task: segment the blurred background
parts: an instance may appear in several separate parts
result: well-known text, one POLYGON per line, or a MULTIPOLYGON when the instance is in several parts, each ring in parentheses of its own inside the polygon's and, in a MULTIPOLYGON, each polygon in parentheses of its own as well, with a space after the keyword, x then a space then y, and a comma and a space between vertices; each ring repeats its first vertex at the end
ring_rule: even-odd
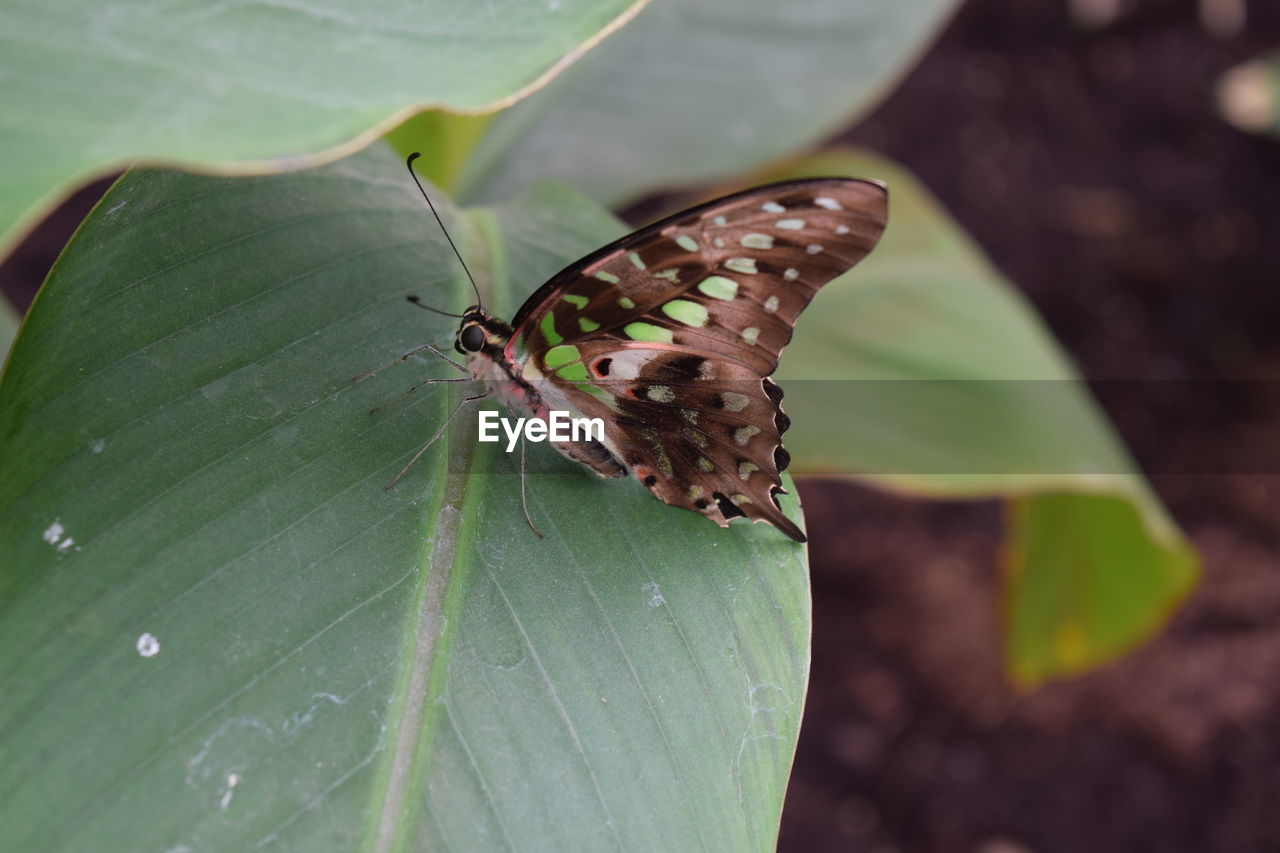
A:
POLYGON ((1204 558, 1204 580, 1163 633, 1135 653, 1090 675, 1019 695, 1001 672, 997 586, 999 506, 911 501, 843 484, 808 481, 800 485, 811 535, 815 637, 810 692, 782 825, 781 848, 788 851, 1280 851, 1280 477, 1280 334, 1280 143, 1236 129, 1222 119, 1217 92, 1221 76, 1239 64, 1280 46, 1280 3, 969 0, 916 68, 874 113, 842 138, 897 158, 911 168, 1034 304, 1077 363, 1157 490, 1204 558))
MULTIPOLYGON (((998 505, 913 501, 842 483, 802 482, 811 539, 815 634, 811 685, 796 765, 782 821, 783 851, 1257 851, 1280 846, 1280 520, 1276 514, 1280 449, 1280 347, 1275 329, 1280 288, 1280 142, 1236 129, 1222 118, 1217 88, 1228 69, 1280 46, 1280 5, 1274 2, 1147 0, 969 0, 916 67, 873 114, 836 140, 881 151, 912 169, 1037 308, 1078 364, 1161 496, 1205 559, 1205 579, 1162 635, 1125 659, 1089 675, 1021 694, 1004 680, 999 642, 998 505)), ((20 309, 28 303, 70 234, 110 182, 101 181, 76 194, 0 268, 0 285, 20 309)))

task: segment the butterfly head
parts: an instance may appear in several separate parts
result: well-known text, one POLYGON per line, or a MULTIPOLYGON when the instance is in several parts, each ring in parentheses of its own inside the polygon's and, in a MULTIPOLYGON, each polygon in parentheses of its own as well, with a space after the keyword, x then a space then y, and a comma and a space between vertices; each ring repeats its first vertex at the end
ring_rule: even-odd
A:
POLYGON ((468 307, 463 314, 455 338, 455 350, 463 355, 470 356, 483 353, 491 355, 504 349, 513 332, 509 325, 487 313, 480 305, 468 307))

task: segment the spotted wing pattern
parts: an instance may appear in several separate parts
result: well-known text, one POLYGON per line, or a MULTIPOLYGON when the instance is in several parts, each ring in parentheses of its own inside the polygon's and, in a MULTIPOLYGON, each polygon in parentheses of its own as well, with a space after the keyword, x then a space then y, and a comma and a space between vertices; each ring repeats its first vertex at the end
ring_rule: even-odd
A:
POLYGON ((771 185, 729 196, 651 225, 597 251, 553 277, 517 313, 507 355, 526 380, 545 388, 544 396, 606 423, 606 445, 637 478, 664 502, 700 512, 722 526, 738 515, 771 523, 799 542, 805 538, 776 503, 788 457, 780 438, 790 422, 781 408, 782 390, 770 380, 797 318, 819 288, 860 261, 877 242, 887 219, 887 197, 880 184, 852 179, 812 179, 771 185))

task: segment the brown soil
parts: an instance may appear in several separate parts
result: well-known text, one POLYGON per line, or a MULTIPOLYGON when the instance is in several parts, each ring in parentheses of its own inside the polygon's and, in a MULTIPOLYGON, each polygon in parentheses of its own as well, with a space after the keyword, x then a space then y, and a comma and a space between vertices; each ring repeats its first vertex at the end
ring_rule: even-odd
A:
POLYGON ((917 69, 878 111, 844 138, 890 154, 915 170, 1009 276, 1030 296, 1073 356, 1205 561, 1205 580, 1166 631, 1145 647, 1098 672, 1020 695, 1008 687, 1001 674, 994 561, 1001 523, 998 506, 915 502, 848 485, 810 481, 802 486, 812 544, 815 631, 812 681, 797 762, 783 817, 781 849, 789 851, 1038 851, 1280 851, 1280 464, 1280 394, 1277 336, 1280 211, 1280 144, 1233 131, 1215 115, 1212 86, 1226 68, 1280 42, 1280 7, 1250 3, 1248 31, 1229 39, 1206 35, 1192 3, 1140 2, 1104 31, 1073 26, 1062 3, 971 0, 917 69))

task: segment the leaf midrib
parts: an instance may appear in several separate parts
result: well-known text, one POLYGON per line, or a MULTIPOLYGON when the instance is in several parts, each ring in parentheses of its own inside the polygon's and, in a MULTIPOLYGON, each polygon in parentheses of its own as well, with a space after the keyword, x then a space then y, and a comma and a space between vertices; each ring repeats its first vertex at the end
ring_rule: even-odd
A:
MULTIPOLYGON (((422 518, 437 521, 404 636, 407 649, 393 707, 400 722, 392 738, 384 774, 385 784, 375 785, 372 790, 381 793, 372 812, 366 850, 387 853, 402 846, 411 824, 413 795, 425 787, 426 771, 437 728, 431 721, 442 716, 446 704, 438 701, 444 690, 453 638, 460 620, 447 615, 459 612, 473 561, 458 560, 464 546, 475 541, 476 506, 481 490, 471 487, 472 472, 481 449, 476 442, 444 440, 447 450, 435 456, 436 476, 445 484, 422 518)), ((486 304, 493 301, 492 275, 505 273, 499 237, 483 212, 472 212, 472 221, 456 214, 451 220, 469 264, 479 279, 486 304)), ((458 286, 468 287, 463 278, 458 286)))

